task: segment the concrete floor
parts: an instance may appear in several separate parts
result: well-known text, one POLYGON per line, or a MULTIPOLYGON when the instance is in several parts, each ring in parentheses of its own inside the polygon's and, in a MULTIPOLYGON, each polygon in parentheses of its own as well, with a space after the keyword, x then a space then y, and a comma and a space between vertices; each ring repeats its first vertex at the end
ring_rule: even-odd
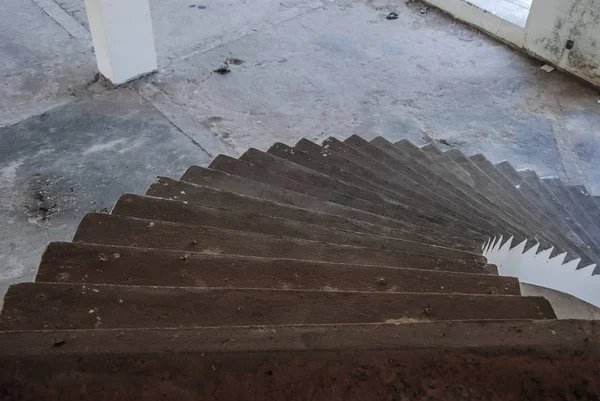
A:
POLYGON ((549 74, 539 69, 541 64, 436 11, 426 10, 417 2, 370 0, 254 0, 201 0, 151 0, 160 72, 116 90, 94 79, 96 69, 82 0, 5 0, 0 3, 0 169, 0 220, 5 222, 0 231, 0 294, 10 282, 32 279, 43 248, 49 240, 69 240, 84 212, 110 209, 121 192, 142 192, 157 174, 178 176, 191 164, 205 165, 218 153, 238 155, 250 146, 265 150, 274 140, 292 144, 303 136, 318 142, 330 136, 345 137, 356 132, 368 138, 382 135, 393 141, 406 137, 418 144, 434 142, 442 148, 457 147, 469 154, 483 151, 492 161, 509 160, 518 168, 534 168, 543 175, 557 176, 572 183, 585 183, 593 194, 600 194, 600 169, 594 168, 600 148, 600 92, 558 71, 549 74), (245 61, 226 76, 211 73, 230 56, 245 61), (385 20, 389 11, 398 11, 399 20, 385 20))

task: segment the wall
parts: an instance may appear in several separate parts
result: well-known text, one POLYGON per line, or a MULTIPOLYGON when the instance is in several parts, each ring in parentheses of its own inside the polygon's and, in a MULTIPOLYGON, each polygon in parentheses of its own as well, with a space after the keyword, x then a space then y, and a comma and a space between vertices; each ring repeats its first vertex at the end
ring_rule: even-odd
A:
POLYGON ((595 85, 600 87, 600 0, 534 0, 524 29, 463 0, 425 0, 425 2, 442 10, 461 20, 479 28, 491 35, 501 40, 526 51, 535 57, 542 59, 595 85), (573 46, 570 50, 566 48, 567 40, 573 40, 573 46))
POLYGON ((595 84, 600 86, 600 0, 534 0, 526 26, 524 48, 534 54, 540 56, 559 67, 575 74, 595 84), (573 47, 567 50, 566 46, 568 40, 573 40, 573 47))

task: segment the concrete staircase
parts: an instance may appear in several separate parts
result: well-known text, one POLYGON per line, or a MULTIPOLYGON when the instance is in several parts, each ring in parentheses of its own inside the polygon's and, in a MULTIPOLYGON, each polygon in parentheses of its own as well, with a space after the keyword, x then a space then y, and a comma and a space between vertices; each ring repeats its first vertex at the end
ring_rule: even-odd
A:
POLYGON ((509 163, 492 164, 482 155, 467 157, 457 150, 443 152, 430 145, 420 148, 405 140, 393 144, 380 137, 368 142, 354 135, 343 142, 330 137, 321 146, 303 139, 294 148, 277 143, 265 153, 252 148, 238 159, 219 155, 208 168, 193 166, 178 180, 159 176, 144 195, 123 194, 110 214, 87 214, 82 221, 72 243, 51 243, 45 250, 35 282, 10 286, 0 318, 0 400, 9 400, 509 400, 597 400, 600 396, 600 330, 597 321, 558 320, 545 298, 520 296, 519 280, 557 289, 599 306, 600 282, 593 272, 600 255, 600 207, 582 186, 568 186, 556 179, 542 180, 532 171, 515 171, 509 163))

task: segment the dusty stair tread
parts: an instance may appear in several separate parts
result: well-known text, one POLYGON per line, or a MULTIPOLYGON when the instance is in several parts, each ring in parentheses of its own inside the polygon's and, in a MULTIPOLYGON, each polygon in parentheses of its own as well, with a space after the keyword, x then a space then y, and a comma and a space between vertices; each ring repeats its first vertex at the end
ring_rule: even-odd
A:
POLYGON ((83 242, 110 245, 179 250, 183 253, 190 252, 242 255, 362 264, 378 264, 387 266, 468 272, 481 272, 487 265, 482 262, 459 259, 455 259, 346 245, 333 244, 286 237, 200 226, 96 213, 85 214, 74 236, 74 242, 83 242))
POLYGON ((20 356, 50 355, 55 359, 60 355, 66 356, 75 353, 88 355, 110 353, 118 354, 179 353, 239 352, 246 357, 249 349, 256 351, 300 351, 305 352, 347 350, 383 350, 406 349, 475 350, 494 349, 500 354, 514 351, 537 352, 541 355, 565 351, 573 351, 592 356, 595 360, 600 353, 600 321, 594 320, 549 319, 539 320, 483 320, 389 323, 235 326, 206 327, 102 329, 18 331, 0 331, 0 354, 3 358, 20 356), (53 344, 60 339, 66 340, 61 345, 53 344))
MULTIPOLYGON (((565 207, 561 199, 554 195, 555 194, 546 187, 535 171, 529 170, 519 170, 517 172, 523 179, 529 185, 542 197, 543 197, 554 207, 556 211, 561 217, 573 230, 577 235, 584 242, 585 246, 589 246, 594 243, 593 239, 581 225, 577 221, 565 207)), ((587 264, 583 264, 583 266, 587 266, 587 264)))
MULTIPOLYGON (((580 200, 585 200, 585 196, 576 196, 577 192, 572 191, 567 185, 557 178, 543 178, 542 182, 548 186, 559 189, 563 200, 571 207, 572 215, 583 225, 584 220, 586 226, 589 224, 593 233, 593 237, 597 242, 597 238, 600 238, 600 221, 594 218, 593 214, 596 213, 595 208, 590 210, 592 214, 588 211, 580 201, 580 200)), ((582 195, 580 190, 578 195, 582 195)))
MULTIPOLYGON (((530 215, 528 211, 522 207, 516 202, 486 174, 461 152, 456 149, 451 149, 438 156, 438 160, 444 165, 449 166, 454 165, 459 167, 465 171, 469 176, 469 184, 477 191, 492 202, 498 205, 512 221, 518 222, 522 222, 521 226, 527 237, 527 241, 525 245, 525 252, 538 243, 540 244, 540 249, 549 249, 553 244, 548 239, 542 230, 537 229, 537 224, 534 217, 530 215)), ((554 247, 552 251, 552 256, 556 256, 560 253, 558 247, 554 247)), ((511 246, 517 245, 516 241, 512 242, 511 246)))
MULTIPOLYGON (((419 165, 417 164, 408 166, 402 162, 399 158, 393 157, 382 150, 366 141, 362 138, 356 135, 353 135, 346 139, 343 143, 349 146, 354 147, 374 158, 380 159, 400 170, 409 168, 414 169, 419 165)), ((429 174, 426 169, 421 169, 423 174, 429 174)), ((452 171, 448 171, 447 174, 454 172, 452 171)), ((458 199, 454 198, 458 203, 458 199)), ((520 233, 515 233, 512 235, 519 234, 520 233)), ((464 189, 464 186, 460 189, 464 189)))
MULTIPOLYGON (((375 213, 367 212, 312 196, 276 186, 269 183, 255 180, 218 170, 191 165, 181 178, 179 182, 187 182, 233 192, 262 199, 274 201, 312 210, 331 213, 338 215, 388 227, 393 227, 397 229, 406 229, 406 224, 400 221, 387 218, 375 213)), ((174 197, 175 200, 183 197, 174 197)))
POLYGON ((430 171, 430 177, 447 193, 452 193, 456 203, 460 203, 474 216, 479 216, 479 220, 488 220, 496 226, 495 236, 502 232, 507 238, 513 236, 515 240, 520 242, 526 239, 520 224, 516 225, 508 217, 506 213, 476 191, 454 173, 424 152, 418 147, 406 139, 393 144, 382 137, 376 137, 370 143, 394 154, 399 155, 405 160, 410 160, 416 166, 425 171, 430 171))
POLYGON ((443 152, 433 144, 431 142, 420 147, 421 150, 426 153, 430 155, 439 155, 443 152))
MULTIPOLYGON (((458 180, 462 182, 463 187, 472 196, 485 202, 489 205, 493 205, 498 213, 504 216, 505 220, 509 221, 511 225, 519 230, 510 246, 515 246, 523 241, 527 241, 526 246, 532 246, 537 242, 530 240, 532 235, 529 231, 522 219, 516 218, 515 213, 511 210, 506 211, 505 206, 502 202, 497 202, 496 196, 490 193, 488 189, 477 181, 460 165, 454 159, 452 152, 441 152, 438 154, 429 154, 430 159, 431 158, 456 176, 458 180)), ((503 234, 504 240, 508 240, 508 236, 503 234)), ((515 235, 511 231, 510 235, 515 235)))
MULTIPOLYGON (((252 178, 263 180, 273 183, 277 182, 281 187, 288 188, 292 186, 298 190, 324 199, 373 213, 377 213, 389 218, 399 220, 411 225, 412 230, 428 230, 433 233, 443 233, 457 241, 462 240, 456 236, 457 229, 441 223, 445 220, 443 217, 437 218, 419 211, 418 207, 405 204, 389 202, 378 193, 360 188, 360 182, 347 183, 329 175, 289 161, 255 149, 249 149, 237 160, 220 156, 211 163, 210 167, 236 174, 252 174, 252 178)), ((468 238, 469 242, 475 238, 480 239, 481 233, 468 238)), ((305 160, 310 156, 304 155, 305 160)), ((303 152, 297 152, 299 156, 303 152)))
POLYGON ((418 321, 504 319, 556 319, 555 313, 547 300, 542 297, 415 293, 317 291, 249 289, 223 289, 191 287, 166 287, 62 284, 54 283, 22 283, 9 286, 0 318, 0 330, 51 330, 65 329, 230 326, 301 324, 376 323, 418 321))
POLYGON ((477 154, 469 157, 470 160, 486 174, 501 188, 519 204, 530 212, 538 221, 541 225, 538 229, 543 230, 547 235, 553 245, 570 254, 570 260, 584 256, 585 251, 579 247, 565 236, 562 232, 560 226, 550 219, 528 198, 523 193, 520 189, 515 187, 483 154, 477 154))
POLYGON ((518 242, 527 239, 520 225, 516 225, 506 218, 506 214, 495 205, 476 191, 449 169, 430 157, 409 141, 405 140, 393 144, 381 137, 376 137, 369 143, 394 158, 396 169, 405 169, 409 167, 418 171, 423 175, 427 177, 441 194, 443 190, 444 196, 463 208, 468 213, 466 218, 473 219, 479 224, 483 221, 488 221, 488 225, 492 224, 493 237, 500 233, 514 237, 518 242))
POLYGON ((597 205, 587 189, 584 185, 567 185, 566 187, 569 192, 579 203, 583 209, 588 215, 596 225, 600 224, 600 206, 597 205))
MULTIPOLYGON (((526 181, 508 161, 502 161, 495 165, 498 170, 503 173, 505 177, 541 210, 551 219, 558 224, 565 235, 579 247, 585 247, 586 245, 569 224, 546 197, 542 195, 526 181)), ((587 257, 585 254, 583 257, 587 257)))
MULTIPOLYGON (((393 172, 388 171, 388 175, 383 174, 381 170, 368 166, 360 165, 331 150, 320 146, 305 139, 301 139, 293 148, 281 143, 277 143, 271 146, 267 153, 324 173, 341 180, 377 193, 382 193, 393 202, 398 202, 402 204, 406 211, 415 216, 420 216, 427 221, 433 221, 455 230, 464 230, 475 232, 478 237, 488 234, 480 228, 466 223, 464 217, 454 210, 446 208, 440 201, 438 194, 433 192, 417 183, 393 172)), ((382 170, 386 167, 381 165, 382 170)))
POLYGON ((457 273, 367 265, 346 264, 228 255, 208 255, 191 253, 183 260, 180 252, 82 243, 53 242, 49 244, 43 255, 35 281, 81 284, 103 284, 157 286, 248 288, 359 291, 446 293, 503 295, 520 295, 519 281, 514 278, 491 275, 457 273))
MULTIPOLYGON (((464 215, 469 215, 469 211, 464 210, 467 206, 463 203, 456 203, 456 199, 440 191, 441 187, 431 187, 431 172, 426 169, 415 169, 414 166, 392 157, 366 141, 357 135, 353 136, 342 142, 332 137, 327 138, 323 143, 323 148, 336 152, 354 163, 382 174, 401 180, 398 185, 399 190, 410 186, 415 191, 421 192, 423 196, 434 199, 437 206, 443 205, 437 209, 436 214, 447 214, 450 208, 453 217, 467 221, 471 221, 464 215), (460 215, 460 218, 455 215, 460 215)), ((477 224, 467 223, 472 231, 490 233, 490 227, 483 222, 477 224)))
MULTIPOLYGON (((394 238, 423 243, 451 246, 438 238, 426 238, 409 231, 404 231, 379 224, 374 224, 363 219, 377 222, 381 220, 370 220, 371 217, 380 219, 386 222, 384 218, 352 209, 325 202, 292 192, 292 197, 308 201, 295 204, 278 202, 252 196, 265 196, 265 191, 246 195, 223 190, 211 187, 173 179, 165 177, 158 177, 152 184, 145 195, 208 206, 224 208, 230 210, 251 210, 260 214, 277 217, 285 217, 298 221, 329 226, 333 228, 394 238), (342 217, 346 210, 357 214, 349 214, 355 218, 342 217)), ((477 247, 471 247, 469 252, 478 252, 477 247)))
POLYGON ((600 230, 594 222, 575 199, 573 199, 563 182, 556 178, 543 178, 542 182, 563 205, 569 211, 570 215, 587 233, 594 243, 586 244, 596 251, 595 254, 600 255, 600 230))
POLYGON ((585 397, 592 399, 600 397, 597 370, 600 346, 597 321, 479 321, 406 324, 279 326, 253 327, 5 332, 0 333, 0 386, 8 399, 46 400, 49 393, 64 401, 105 400, 108 393, 113 401, 129 401, 144 396, 150 399, 202 399, 214 396, 220 399, 270 399, 275 391, 284 399, 309 399, 320 401, 362 401, 372 399, 401 399, 408 394, 418 394, 424 398, 449 400, 466 399, 540 399, 552 401, 585 397))
MULTIPOLYGON (((252 191, 261 192, 268 189, 270 193, 284 193, 286 199, 294 205, 311 209, 318 208, 317 210, 350 218, 358 219, 413 233, 426 238, 439 238, 443 235, 449 236, 404 220, 398 220, 382 214, 383 208, 379 205, 361 200, 345 194, 317 187, 269 172, 263 168, 256 168, 250 163, 220 155, 210 165, 216 168, 206 169, 196 166, 190 167, 181 178, 181 180, 204 185, 209 179, 212 186, 216 186, 221 189, 233 183, 231 191, 241 191, 240 185, 244 185, 244 191, 248 191, 248 186, 253 185, 252 191)), ((478 249, 480 240, 478 243, 460 244, 465 249, 478 249)), ((453 237, 451 241, 441 238, 445 244, 454 244, 458 241, 453 237)), ((263 198, 263 194, 257 196, 263 198)), ((392 212, 388 210, 388 215, 392 212)))
POLYGON ((490 230, 496 235, 500 228, 495 219, 489 219, 489 214, 483 212, 483 207, 477 200, 461 191, 455 185, 456 177, 440 166, 421 151, 414 145, 408 141, 403 142, 399 145, 395 145, 381 137, 376 137, 367 144, 361 141, 361 150, 370 152, 372 156, 381 159, 378 155, 386 155, 382 162, 389 164, 390 168, 398 174, 403 174, 407 171, 414 171, 418 178, 420 183, 439 194, 440 202, 450 202, 462 211, 463 218, 471 221, 475 224, 490 230), (406 152, 405 148, 414 148, 414 152, 406 152))
POLYGON ((501 186, 488 174, 479 167, 458 149, 452 149, 444 152, 449 158, 458 164, 469 173, 478 186, 478 189, 487 193, 492 199, 503 207, 507 213, 511 213, 513 216, 526 222, 527 232, 534 241, 529 240, 525 247, 525 252, 533 246, 535 241, 540 242, 540 249, 547 249, 553 247, 551 257, 566 252, 557 244, 555 244, 550 235, 545 231, 542 223, 525 207, 521 204, 505 189, 501 186))
POLYGON ((448 214, 471 230, 479 233, 483 232, 488 235, 495 235, 494 226, 487 220, 483 219, 472 221, 474 215, 470 205, 464 202, 447 189, 445 185, 438 185, 441 181, 431 170, 400 157, 396 154, 392 155, 378 147, 366 141, 357 135, 353 135, 343 142, 331 137, 324 141, 323 145, 328 150, 338 152, 358 164, 397 180, 396 186, 400 190, 407 188, 412 188, 414 192, 420 193, 424 198, 429 199, 434 203, 434 213, 440 215, 448 214))
POLYGON ((180 223, 190 225, 197 225, 282 236, 339 244, 409 252, 410 253, 486 262, 483 256, 451 249, 410 241, 355 232, 301 221, 290 220, 286 217, 295 217, 283 214, 276 218, 271 214, 267 215, 254 213, 253 202, 241 207, 239 211, 208 207, 197 204, 191 204, 176 200, 168 200, 131 194, 126 194, 121 196, 113 209, 112 214, 146 219, 180 223))

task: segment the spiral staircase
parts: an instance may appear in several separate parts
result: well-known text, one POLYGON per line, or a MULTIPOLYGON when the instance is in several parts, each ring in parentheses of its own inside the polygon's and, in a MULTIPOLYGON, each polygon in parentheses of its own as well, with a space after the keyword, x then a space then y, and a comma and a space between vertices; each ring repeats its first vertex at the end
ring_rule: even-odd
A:
POLYGON ((5 400, 598 400, 600 396, 600 328, 597 321, 559 320, 546 298, 521 296, 519 281, 563 291, 599 307, 600 303, 600 237, 600 206, 584 187, 538 177, 534 171, 517 171, 507 162, 493 164, 480 154, 468 157, 456 149, 443 152, 431 145, 420 148, 405 140, 394 144, 380 137, 369 141, 354 135, 342 142, 331 137, 319 145, 302 138, 293 148, 277 142, 266 153, 252 148, 237 159, 220 154, 208 168, 191 166, 180 179, 158 177, 144 195, 124 194, 109 214, 86 214, 71 242, 51 242, 43 255, 35 282, 11 285, 0 318, 0 399, 5 400))

